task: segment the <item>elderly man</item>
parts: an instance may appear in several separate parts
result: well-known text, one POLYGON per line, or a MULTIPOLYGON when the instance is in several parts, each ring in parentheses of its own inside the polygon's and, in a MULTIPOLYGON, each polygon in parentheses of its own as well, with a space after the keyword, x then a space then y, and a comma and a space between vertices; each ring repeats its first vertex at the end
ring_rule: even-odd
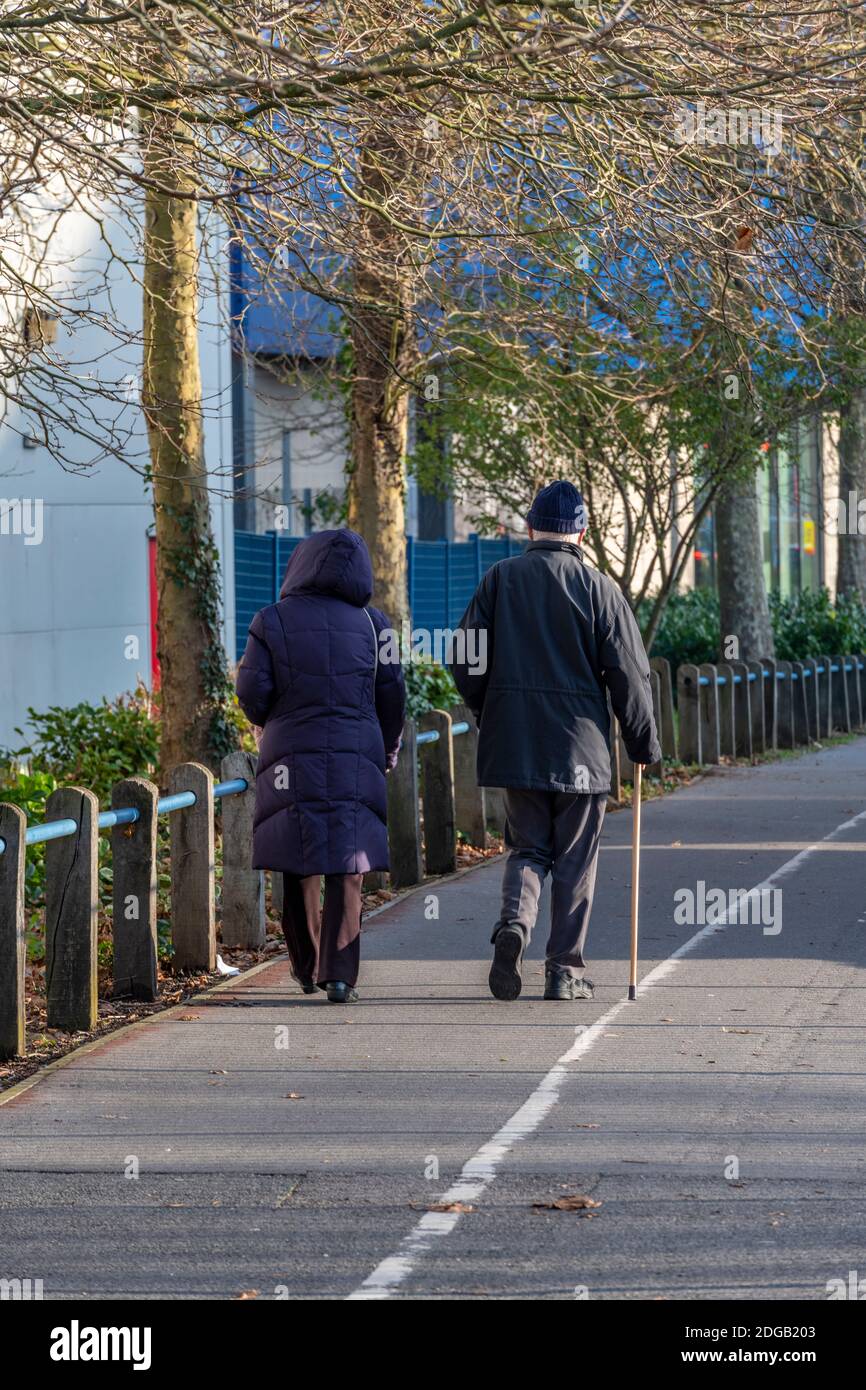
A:
POLYGON ((494 956, 489 979, 492 995, 511 1001, 521 993, 521 964, 537 915, 540 895, 547 873, 551 874, 551 931, 546 947, 545 1000, 591 999, 594 987, 585 977, 584 950, 590 916, 602 822, 611 785, 608 694, 631 760, 648 765, 661 757, 653 716, 648 661, 634 616, 617 586, 587 564, 580 546, 588 524, 580 491, 568 481, 557 481, 539 491, 527 516, 529 543, 523 554, 497 563, 485 574, 459 626, 474 638, 463 645, 487 653, 486 665, 456 661, 452 670, 459 689, 479 723, 478 784, 504 788, 507 854, 500 916, 493 933, 494 956))

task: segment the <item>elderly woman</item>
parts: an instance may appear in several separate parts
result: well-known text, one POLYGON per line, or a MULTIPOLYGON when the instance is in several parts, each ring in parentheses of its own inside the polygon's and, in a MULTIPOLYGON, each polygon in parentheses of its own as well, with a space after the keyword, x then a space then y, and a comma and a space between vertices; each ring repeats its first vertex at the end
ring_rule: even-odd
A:
POLYGON ((362 537, 347 529, 322 531, 301 542, 290 557, 278 602, 256 613, 237 675, 238 701, 253 725, 261 726, 254 826, 253 867, 284 873, 283 927, 294 976, 306 994, 321 988, 333 1003, 353 1002, 359 966, 362 876, 365 872, 388 869, 385 775, 396 763, 405 714, 405 689, 401 665, 379 661, 379 635, 389 624, 383 613, 368 606, 373 585, 369 553, 362 537))

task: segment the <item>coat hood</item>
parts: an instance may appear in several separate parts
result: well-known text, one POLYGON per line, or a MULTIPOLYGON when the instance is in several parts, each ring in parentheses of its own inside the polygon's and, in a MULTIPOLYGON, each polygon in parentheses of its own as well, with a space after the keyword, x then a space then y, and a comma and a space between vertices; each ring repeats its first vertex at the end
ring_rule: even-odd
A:
POLYGON ((365 606, 372 596, 373 582, 371 561, 366 544, 360 535, 348 529, 320 531, 302 541, 294 550, 289 560, 280 593, 281 600, 293 593, 312 592, 333 596, 359 607, 365 606))

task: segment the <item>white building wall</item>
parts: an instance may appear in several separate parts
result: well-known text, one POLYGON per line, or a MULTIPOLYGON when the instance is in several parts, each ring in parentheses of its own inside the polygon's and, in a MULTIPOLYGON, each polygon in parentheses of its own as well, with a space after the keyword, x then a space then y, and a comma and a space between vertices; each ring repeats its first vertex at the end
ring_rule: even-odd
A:
MULTIPOLYGON (((30 545, 7 519, 6 534, 0 533, 0 748, 21 746, 16 727, 26 727, 26 710, 115 697, 134 688, 139 679, 150 685, 150 616, 147 530, 153 519, 150 493, 140 472, 147 458, 145 429, 139 406, 141 289, 118 257, 110 265, 93 218, 77 208, 59 218, 52 242, 51 274, 57 299, 71 301, 87 284, 98 284, 111 320, 126 327, 128 340, 121 346, 93 321, 74 320, 72 330, 61 315, 55 351, 75 362, 76 372, 92 372, 112 384, 129 377, 129 398, 122 415, 130 430, 125 460, 106 456, 93 463, 98 447, 71 429, 61 429, 59 441, 68 465, 62 466, 46 447, 25 448, 21 436, 29 427, 19 411, 10 409, 0 427, 0 498, 33 498, 43 511, 40 543, 30 545)), ((214 471, 213 524, 223 563, 226 640, 234 627, 232 495, 228 340, 221 301, 228 288, 208 272, 203 297, 201 337, 208 465, 214 471)), ((116 226, 112 234, 115 253, 134 258, 134 250, 116 226)), ((117 409, 105 402, 106 420, 117 409)))
POLYGON ((259 533, 275 528, 276 506, 288 507, 287 525, 282 527, 286 535, 304 535, 303 503, 305 490, 309 489, 313 500, 325 491, 341 501, 344 495, 347 448, 347 426, 342 400, 328 392, 325 374, 315 365, 281 373, 278 369, 256 364, 251 373, 248 402, 253 414, 255 528, 259 533))

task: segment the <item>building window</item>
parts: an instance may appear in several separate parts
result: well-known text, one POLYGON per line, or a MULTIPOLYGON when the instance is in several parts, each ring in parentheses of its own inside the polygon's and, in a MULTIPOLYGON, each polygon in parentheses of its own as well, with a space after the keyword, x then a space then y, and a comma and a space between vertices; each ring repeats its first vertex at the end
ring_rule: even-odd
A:
MULTIPOLYGON (((766 455, 757 476, 757 485, 762 529, 764 578, 768 591, 774 591, 785 597, 803 590, 818 590, 823 583, 824 567, 823 536, 819 520, 822 513, 823 485, 821 447, 821 417, 813 416, 801 420, 792 427, 787 438, 766 455)), ((716 547, 714 519, 711 513, 696 532, 694 554, 694 581, 697 588, 716 584, 716 547)))
POLYGON ((711 508, 704 518, 695 534, 694 551, 694 579, 695 587, 714 587, 716 582, 716 549, 714 513, 711 508))
POLYGON ((818 523, 822 508, 821 425, 820 417, 811 417, 800 421, 792 427, 788 439, 774 451, 761 495, 765 550, 765 575, 769 586, 784 597, 804 590, 817 590, 823 583, 823 547, 821 529, 818 523))

